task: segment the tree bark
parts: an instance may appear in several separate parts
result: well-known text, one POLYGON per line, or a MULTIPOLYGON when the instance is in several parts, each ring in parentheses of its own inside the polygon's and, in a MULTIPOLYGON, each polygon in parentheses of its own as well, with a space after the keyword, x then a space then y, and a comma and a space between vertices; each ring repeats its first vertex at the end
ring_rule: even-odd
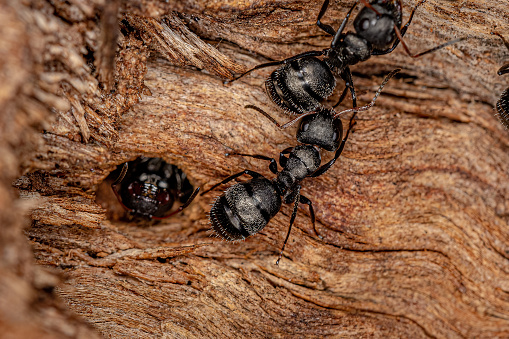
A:
MULTIPOLYGON (((509 54, 498 37, 488 34, 494 30, 508 37, 509 8, 506 1, 428 1, 419 8, 405 38, 414 53, 462 36, 468 39, 418 59, 408 58, 401 46, 387 56, 376 56, 351 68, 361 104, 369 103, 386 73, 402 67, 398 76, 390 80, 374 107, 357 115, 357 123, 340 158, 323 176, 304 180, 302 193, 314 203, 318 236, 314 233, 307 208, 300 208, 280 265, 274 265, 288 229, 292 206, 286 204, 261 232, 241 242, 229 243, 214 237, 208 221, 209 206, 225 187, 198 197, 183 213, 159 222, 124 221, 117 216, 123 212, 109 187, 115 167, 140 155, 160 157, 184 170, 194 185, 206 189, 230 175, 249 168, 273 179, 267 162, 224 153, 238 152, 278 157, 281 150, 297 145, 294 127, 282 131, 246 104, 257 105, 281 123, 290 119, 266 95, 263 82, 274 68, 262 69, 228 85, 224 81, 260 63, 327 48, 331 39, 314 24, 323 1, 183 1, 167 3, 141 0, 120 2, 38 0, 0 4, 0 102, 3 108, 0 118, 0 213, 1 233, 0 326, 6 337, 166 337, 372 337, 503 338, 509 336, 509 202, 509 134, 497 120, 493 107, 508 81, 495 74, 509 54)), ((354 1, 332 3, 323 21, 337 28, 354 1)), ((337 89, 325 105, 334 105, 344 85, 339 79, 337 89)), ((404 21, 417 1, 405 1, 404 21)), ((346 100, 339 109, 348 109, 352 101, 346 100)), ((323 150, 325 161, 333 156, 323 150)))

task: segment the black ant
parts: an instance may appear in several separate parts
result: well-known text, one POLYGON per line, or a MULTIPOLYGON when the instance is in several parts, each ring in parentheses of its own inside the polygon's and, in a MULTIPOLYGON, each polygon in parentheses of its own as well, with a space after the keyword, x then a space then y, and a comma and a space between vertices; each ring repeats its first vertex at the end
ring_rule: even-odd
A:
MULTIPOLYGON (((499 119, 506 129, 509 128, 509 88, 507 88, 501 95, 500 99, 497 102, 496 107, 498 114, 499 119)), ((498 75, 501 75, 509 73, 509 63, 505 63, 498 71, 498 75)), ((507 49, 509 50, 509 42, 500 34, 492 31, 492 34, 499 36, 502 40, 507 49)))
POLYGON ((196 196, 200 189, 198 187, 193 193, 193 188, 184 172, 177 167, 166 162, 160 158, 140 157, 130 163, 124 163, 120 175, 111 185, 112 189, 123 208, 135 216, 140 217, 159 220, 167 218, 181 211, 189 205, 196 196), (168 214, 177 198, 183 203, 176 211, 168 214), (119 190, 116 186, 120 186, 119 190))
POLYGON ((357 99, 349 66, 367 60, 373 55, 382 55, 390 53, 401 43, 409 56, 416 58, 463 40, 463 38, 453 40, 418 54, 412 54, 402 39, 405 34, 413 18, 416 9, 427 0, 420 1, 411 12, 408 22, 402 27, 402 5, 400 0, 359 0, 365 5, 355 18, 354 23, 355 32, 343 33, 350 16, 358 2, 349 10, 339 29, 335 31, 330 25, 323 24, 321 20, 329 6, 329 0, 325 0, 319 13, 316 24, 320 28, 333 37, 330 47, 321 51, 308 51, 281 61, 277 61, 261 64, 249 70, 231 81, 237 80, 255 70, 267 67, 280 65, 265 82, 266 89, 272 101, 289 114, 302 114, 314 111, 320 106, 322 101, 331 95, 336 85, 334 73, 338 74, 345 81, 346 87, 334 108, 338 106, 346 95, 348 88, 351 92, 353 107, 357 107, 357 99), (316 57, 323 56, 322 60, 316 57))
MULTIPOLYGON (((269 170, 278 176, 271 181, 255 171, 245 170, 230 176, 202 193, 204 194, 245 174, 252 176, 251 180, 238 183, 228 188, 222 195, 217 198, 210 211, 210 220, 214 231, 222 238, 229 241, 242 240, 262 230, 279 211, 283 202, 287 204, 294 204, 288 231, 276 263, 278 265, 289 237, 296 216, 299 203, 308 205, 314 231, 318 235, 315 226, 315 216, 311 200, 301 194, 301 181, 307 177, 317 177, 325 173, 341 155, 351 130, 355 123, 354 119, 357 112, 366 110, 373 106, 378 96, 389 79, 400 70, 399 69, 390 73, 384 80, 370 103, 364 106, 347 110, 337 113, 331 109, 323 109, 316 114, 310 116, 310 119, 302 123, 298 135, 298 140, 304 144, 284 149, 279 156, 279 164, 283 169, 278 171, 276 159, 267 156, 236 153, 232 154, 270 161, 269 170), (342 140, 343 128, 339 115, 348 112, 353 112, 345 137, 342 140), (320 146, 332 152, 336 150, 334 158, 321 166, 320 146)), ((254 106, 253 107, 267 114, 254 106)))

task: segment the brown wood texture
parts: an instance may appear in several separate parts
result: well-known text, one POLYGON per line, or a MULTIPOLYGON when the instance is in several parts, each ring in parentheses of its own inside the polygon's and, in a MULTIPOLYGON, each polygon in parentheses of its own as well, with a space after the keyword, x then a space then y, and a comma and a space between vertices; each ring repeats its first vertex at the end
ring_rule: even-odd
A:
MULTIPOLYGON (((181 214, 157 223, 119 221, 122 211, 109 187, 108 175, 120 164, 142 155, 161 157, 185 170, 194 185, 207 188, 234 173, 250 168, 272 178, 265 161, 224 154, 234 151, 278 157, 281 150, 296 145, 295 128, 280 130, 246 104, 262 107, 280 122, 289 120, 268 98, 262 84, 273 69, 260 70, 227 86, 224 80, 257 64, 327 47, 331 39, 314 25, 322 1, 204 1, 153 2, 147 1, 31 1, 0 4, 0 105, 0 221, 1 225, 0 328, 5 337, 106 337, 111 338, 288 337, 509 338, 509 169, 509 134, 496 120, 493 105, 509 81, 495 74, 509 54, 492 30, 508 36, 509 8, 506 1, 427 1, 418 9, 405 39, 414 53, 460 36, 469 39, 416 60, 408 57, 400 46, 395 52, 351 67, 361 103, 368 103, 386 74, 399 66, 403 71, 388 83, 374 108, 358 114, 357 124, 339 161, 324 175, 303 181, 303 193, 314 202, 319 238, 314 234, 307 207, 300 208, 280 266, 274 265, 289 224, 291 206, 287 205, 260 233, 241 242, 229 243, 215 237, 210 229, 207 212, 221 188, 199 197, 181 214)), ((323 21, 337 27, 353 1, 333 1, 323 21)), ((405 20, 417 1, 404 1, 405 20)), ((337 91, 326 104, 334 103, 344 86, 339 80, 337 91)))

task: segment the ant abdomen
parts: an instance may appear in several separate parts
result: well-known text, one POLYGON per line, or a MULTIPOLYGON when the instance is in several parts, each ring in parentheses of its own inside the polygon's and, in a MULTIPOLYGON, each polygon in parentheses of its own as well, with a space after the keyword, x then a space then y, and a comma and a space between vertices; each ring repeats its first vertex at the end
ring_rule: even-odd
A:
POLYGON ((266 83, 266 88, 269 95, 274 102, 280 107, 291 114, 301 114, 315 110, 319 107, 321 102, 332 94, 336 84, 335 78, 328 65, 323 61, 315 57, 304 57, 284 64, 271 74, 266 83))
POLYGON ((282 202, 280 194, 273 183, 269 180, 263 177, 258 177, 248 181, 239 183, 227 189, 221 196, 217 198, 210 212, 210 218, 213 230, 222 238, 229 241, 242 240, 252 235, 257 233, 266 226, 269 221, 279 212, 282 202))
POLYGON ((506 129, 509 129, 509 88, 507 88, 501 95, 499 100, 497 101, 496 106, 497 111, 499 120, 503 124, 506 129))

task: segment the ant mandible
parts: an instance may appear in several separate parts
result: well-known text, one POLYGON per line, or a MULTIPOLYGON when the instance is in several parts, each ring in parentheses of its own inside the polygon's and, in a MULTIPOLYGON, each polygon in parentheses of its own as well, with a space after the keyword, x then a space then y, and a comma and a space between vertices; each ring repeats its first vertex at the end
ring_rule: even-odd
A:
MULTIPOLYGON (((507 130, 509 127, 509 88, 507 88, 501 95, 500 99, 497 102, 496 107, 498 114, 499 119, 507 130)), ((498 75, 501 75, 509 73, 509 63, 505 63, 498 71, 498 75)), ((492 31, 492 34, 499 36, 502 40, 506 48, 509 50, 509 42, 500 34, 492 31)))
POLYGON ((277 61, 261 64, 249 70, 232 80, 237 80, 257 69, 281 65, 269 77, 265 83, 266 89, 272 101, 289 114, 305 114, 316 110, 326 98, 332 94, 336 85, 334 73, 338 74, 344 81, 346 86, 338 102, 332 107, 337 107, 346 95, 348 89, 350 90, 354 108, 357 106, 357 99, 349 66, 367 60, 373 55, 382 55, 390 53, 401 43, 408 55, 414 59, 460 41, 465 38, 453 40, 417 54, 412 54, 403 40, 405 34, 413 18, 416 9, 427 0, 422 0, 412 10, 408 22, 402 27, 402 5, 400 0, 359 0, 365 7, 358 13, 354 21, 355 32, 343 33, 350 16, 358 2, 351 7, 337 32, 329 25, 323 24, 321 21, 329 6, 329 0, 325 0, 318 15, 316 25, 328 34, 333 37, 330 47, 321 51, 308 51, 281 61, 277 61), (324 56, 318 60, 317 56, 324 56))
POLYGON ((397 73, 399 69, 390 73, 385 79, 369 104, 337 113, 333 109, 323 110, 311 116, 308 121, 303 121, 297 137, 303 144, 280 151, 279 164, 283 169, 278 171, 276 159, 267 156, 236 153, 231 154, 270 161, 269 170, 277 176, 271 181, 255 171, 247 170, 231 175, 202 193, 204 194, 245 174, 253 177, 248 181, 238 183, 230 187, 220 196, 215 201, 210 212, 210 220, 214 231, 222 238, 229 241, 242 240, 261 231, 279 211, 283 203, 294 205, 287 234, 276 263, 278 265, 291 232, 292 226, 295 220, 299 203, 308 205, 314 231, 318 235, 315 225, 315 216, 311 200, 301 194, 301 181, 307 177, 317 177, 325 173, 341 155, 351 130, 355 123, 354 119, 357 112, 366 110, 373 106, 382 89, 392 76, 397 73), (330 151, 336 150, 334 158, 321 166, 320 146, 330 151), (341 141, 343 130, 340 115, 348 112, 353 112, 345 137, 341 141))

